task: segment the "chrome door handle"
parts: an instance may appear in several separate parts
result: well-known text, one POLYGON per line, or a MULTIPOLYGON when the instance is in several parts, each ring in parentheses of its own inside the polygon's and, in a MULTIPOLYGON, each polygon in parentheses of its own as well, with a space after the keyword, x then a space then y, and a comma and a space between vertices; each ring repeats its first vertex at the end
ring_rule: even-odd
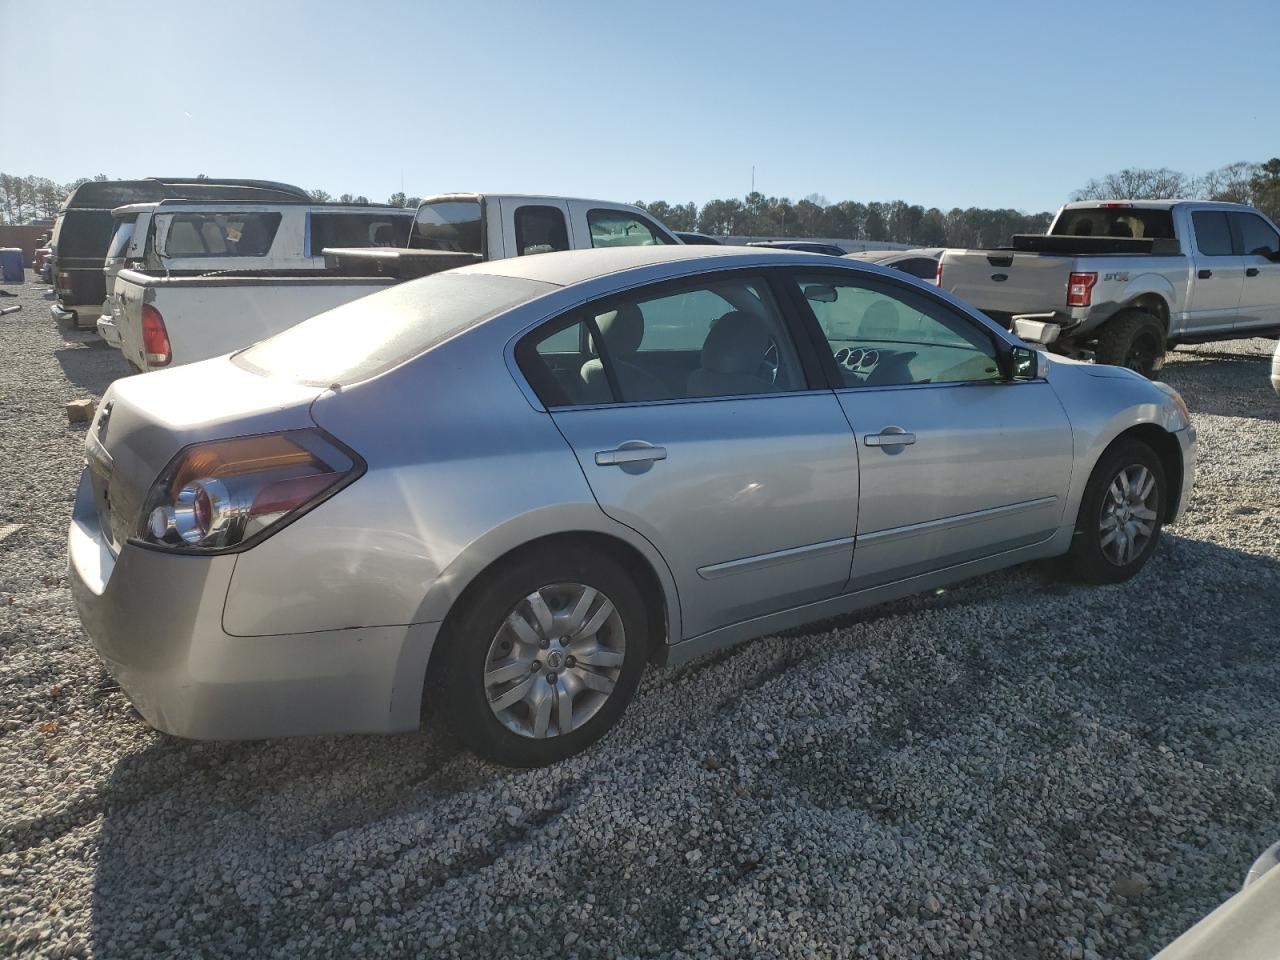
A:
POLYGON ((664 447, 652 445, 642 441, 629 441, 612 450, 602 451, 595 453, 595 463, 600 466, 629 464, 665 460, 668 454, 664 447))
POLYGON ((896 428, 887 428, 880 433, 864 435, 864 445, 871 447, 882 447, 912 445, 917 441, 915 435, 896 428))

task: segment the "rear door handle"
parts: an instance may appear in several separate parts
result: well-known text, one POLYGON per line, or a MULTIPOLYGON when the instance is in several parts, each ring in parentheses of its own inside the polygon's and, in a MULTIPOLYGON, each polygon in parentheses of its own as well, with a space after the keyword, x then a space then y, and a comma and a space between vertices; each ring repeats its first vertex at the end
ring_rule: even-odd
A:
POLYGON ((1208 269, 1202 269, 1198 271, 1197 276, 1200 279, 1208 279, 1212 277, 1212 270, 1208 269))
POLYGON ((1246 271, 1246 277, 1256 277, 1259 273, 1259 268, 1255 267, 1249 267, 1246 271))
POLYGON ((917 441, 914 434, 903 431, 899 428, 887 428, 878 434, 870 434, 864 435, 864 444, 869 447, 882 447, 912 445, 917 441))
POLYGON ((612 450, 596 452, 594 458, 596 464, 601 466, 620 465, 665 460, 668 454, 664 447, 653 445, 643 441, 629 441, 612 450))

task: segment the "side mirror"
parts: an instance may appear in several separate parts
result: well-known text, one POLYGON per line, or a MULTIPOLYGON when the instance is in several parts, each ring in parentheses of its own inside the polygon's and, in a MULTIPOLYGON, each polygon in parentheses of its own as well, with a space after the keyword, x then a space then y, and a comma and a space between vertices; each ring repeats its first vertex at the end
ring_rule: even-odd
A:
POLYGON ((1016 381, 1021 380, 1035 380, 1039 373, 1039 352, 1026 347, 1013 347, 1011 353, 1011 379, 1016 381))

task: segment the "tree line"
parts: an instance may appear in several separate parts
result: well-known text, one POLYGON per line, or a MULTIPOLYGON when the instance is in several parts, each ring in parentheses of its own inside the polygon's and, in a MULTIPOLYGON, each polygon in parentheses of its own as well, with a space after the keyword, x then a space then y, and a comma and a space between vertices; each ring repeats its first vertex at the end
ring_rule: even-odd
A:
MULTIPOLYGON (((741 199, 715 199, 703 204, 654 201, 636 203, 674 230, 693 231, 719 236, 821 237, 902 243, 925 247, 988 247, 1006 244, 1012 234, 1044 232, 1053 216, 1049 211, 1030 213, 1012 209, 954 208, 946 211, 898 200, 885 202, 829 201, 820 194, 811 194, 798 201, 751 192, 741 199)), ((1090 180, 1070 196, 1074 200, 1105 199, 1164 199, 1176 197, 1221 200, 1250 204, 1280 222, 1280 157, 1260 163, 1238 161, 1194 177, 1168 168, 1130 168, 1090 180)), ((47 178, 0 173, 0 222, 11 223, 54 218, 64 198, 89 177, 61 184, 47 178)), ((322 189, 307 191, 316 202, 369 203, 367 196, 348 193, 335 196, 322 189)), ((421 198, 396 191, 385 202, 396 207, 415 207, 421 198)), ((101 173, 91 179, 104 181, 109 178, 101 173)))

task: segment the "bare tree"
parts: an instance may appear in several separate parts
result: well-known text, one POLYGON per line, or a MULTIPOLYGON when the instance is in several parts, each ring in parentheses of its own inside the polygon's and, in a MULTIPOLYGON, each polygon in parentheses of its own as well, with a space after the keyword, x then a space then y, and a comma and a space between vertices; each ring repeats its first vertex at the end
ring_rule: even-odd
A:
POLYGON ((1260 169, 1259 164, 1243 161, 1223 166, 1204 175, 1199 181, 1200 194, 1208 199, 1250 204, 1254 202, 1252 182, 1260 169))
POLYGON ((1072 195, 1072 200, 1143 199, 1165 199, 1192 196, 1197 192, 1195 181, 1184 174, 1167 168, 1128 168, 1099 179, 1093 179, 1072 195))

